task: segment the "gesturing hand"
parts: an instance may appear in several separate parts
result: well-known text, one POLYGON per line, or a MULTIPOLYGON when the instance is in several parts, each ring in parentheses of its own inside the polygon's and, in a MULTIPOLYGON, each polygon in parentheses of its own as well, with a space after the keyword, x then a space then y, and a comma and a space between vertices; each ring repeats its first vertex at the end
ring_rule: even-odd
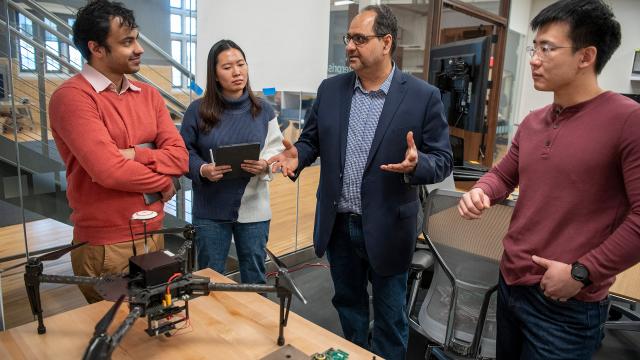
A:
POLYGON ((459 212, 462 217, 468 220, 479 219, 481 216, 482 212, 490 207, 490 201, 489 197, 485 194, 483 190, 479 188, 473 188, 462 196, 459 202, 458 207, 459 212))
POLYGON ((268 166, 268 165, 267 161, 263 159, 258 159, 260 160, 244 160, 242 164, 240 165, 243 170, 248 172, 254 175, 257 175, 263 173, 267 170, 268 166))
POLYGON ((418 161, 418 152, 413 137, 413 132, 409 131, 406 136, 407 142, 407 148, 404 159, 401 163, 381 165, 381 169, 385 171, 408 174, 414 172, 418 161))
POLYGON ((272 171, 275 172, 281 169, 283 176, 293 177, 298 167, 298 155, 297 148, 291 144, 288 140, 284 139, 282 142, 286 150, 272 157, 267 160, 268 164, 272 166, 272 171))
POLYGON ((201 172, 204 177, 213 182, 219 181, 223 177, 224 173, 230 172, 232 169, 230 165, 223 165, 217 166, 214 164, 206 164, 201 167, 201 172))
POLYGON ((571 277, 571 265, 557 261, 547 259, 533 255, 531 260, 538 265, 546 269, 540 284, 541 289, 544 291, 544 295, 554 300, 564 301, 576 295, 584 285, 571 277))

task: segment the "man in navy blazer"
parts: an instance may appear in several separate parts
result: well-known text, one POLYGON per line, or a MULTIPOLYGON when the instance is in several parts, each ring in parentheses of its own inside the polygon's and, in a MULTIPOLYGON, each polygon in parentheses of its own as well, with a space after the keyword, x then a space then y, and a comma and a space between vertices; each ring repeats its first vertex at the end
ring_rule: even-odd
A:
POLYGON ((332 301, 339 314, 345 338, 388 359, 403 359, 406 353, 408 334, 408 322, 405 312, 408 269, 417 237, 417 215, 420 205, 415 185, 436 183, 445 179, 452 172, 452 157, 448 134, 448 126, 443 114, 443 107, 438 89, 396 68, 391 57, 396 45, 397 23, 395 16, 386 5, 367 7, 352 20, 348 33, 344 38, 350 66, 354 71, 324 80, 318 90, 317 97, 307 118, 301 136, 294 146, 285 141, 285 151, 269 160, 274 169, 295 180, 300 171, 320 157, 321 165, 314 233, 315 254, 320 257, 327 253, 336 294, 332 301), (369 323, 369 296, 367 290, 367 281, 372 283, 374 316, 374 325, 370 345, 368 341, 369 323))

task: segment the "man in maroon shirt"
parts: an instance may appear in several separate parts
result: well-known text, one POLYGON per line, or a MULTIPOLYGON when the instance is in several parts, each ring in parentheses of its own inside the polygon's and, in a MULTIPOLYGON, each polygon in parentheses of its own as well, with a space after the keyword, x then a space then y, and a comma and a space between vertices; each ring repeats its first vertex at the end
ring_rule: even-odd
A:
POLYGON ((479 219, 484 209, 506 197, 519 185, 520 193, 508 232, 504 239, 504 252, 501 260, 497 318, 497 359, 589 359, 599 346, 608 310, 608 290, 617 274, 640 261, 640 105, 618 94, 600 89, 597 76, 621 42, 620 26, 608 6, 599 0, 562 0, 542 10, 531 22, 532 29, 537 31, 532 47, 528 48, 535 90, 554 92, 554 103, 531 113, 520 124, 507 156, 462 197, 458 207, 460 214, 467 219, 479 219))

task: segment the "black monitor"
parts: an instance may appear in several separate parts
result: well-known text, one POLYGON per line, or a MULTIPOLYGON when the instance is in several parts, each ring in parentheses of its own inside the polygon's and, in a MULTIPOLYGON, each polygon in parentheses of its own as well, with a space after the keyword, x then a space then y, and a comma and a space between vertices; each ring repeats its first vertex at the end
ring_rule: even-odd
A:
POLYGON ((482 132, 484 128, 484 115, 489 72, 490 50, 491 43, 489 36, 449 43, 432 48, 430 53, 429 82, 440 89, 447 119, 450 126, 474 132, 482 132))
POLYGON ((449 136, 453 157, 453 164, 456 168, 464 165, 464 139, 453 135, 449 136))

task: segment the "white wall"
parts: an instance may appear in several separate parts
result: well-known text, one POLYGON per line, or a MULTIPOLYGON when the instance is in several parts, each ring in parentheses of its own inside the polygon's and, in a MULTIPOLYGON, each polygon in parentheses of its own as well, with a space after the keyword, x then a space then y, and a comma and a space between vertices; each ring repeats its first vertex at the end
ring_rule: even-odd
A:
POLYGON ((531 16, 531 4, 532 0, 518 0, 516 1, 511 1, 511 6, 509 20, 509 28, 519 33, 523 34, 527 34, 529 30, 529 23, 531 16))
MULTIPOLYGON (((518 33, 524 36, 524 44, 521 43, 519 51, 521 55, 519 56, 518 73, 515 75, 513 92, 511 95, 515 100, 513 104, 512 117, 509 121, 512 125, 517 126, 523 117, 521 110, 523 108, 522 99, 525 87, 531 85, 524 80, 530 78, 528 56, 525 51, 527 45, 529 44, 527 36, 529 32, 529 25, 531 14, 532 0, 511 1, 511 6, 509 20, 509 29, 518 33)), ((509 142, 515 133, 515 131, 510 131, 509 142)))
POLYGON ((599 78, 599 83, 601 87, 618 92, 629 93, 640 93, 640 83, 637 82, 633 83, 629 80, 631 73, 635 49, 640 48, 640 21, 638 20, 640 16, 640 1, 636 0, 608 0, 616 17, 620 23, 622 31, 622 42, 620 46, 604 69, 599 78))
MULTIPOLYGON (((640 93, 640 83, 630 81, 634 50, 639 47, 638 36, 640 32, 640 2, 636 0, 607 0, 621 26, 622 36, 622 43, 605 67, 599 77, 599 85, 604 89, 626 93, 640 93)), ((518 123, 531 111, 553 102, 553 97, 551 93, 539 92, 534 89, 529 66, 524 66, 523 87, 519 109, 518 123)), ((545 7, 551 4, 554 0, 532 0, 530 20, 545 7)), ((535 34, 529 29, 527 35, 527 44, 531 44, 535 34)))
POLYGON ((196 67, 198 84, 204 89, 206 82, 206 61, 209 50, 214 43, 221 39, 230 39, 237 43, 245 52, 249 66, 251 86, 255 92, 267 87, 274 87, 279 91, 299 91, 316 92, 319 84, 327 74, 330 1, 306 0, 218 0, 214 1, 200 0, 197 5, 198 15, 196 67))

